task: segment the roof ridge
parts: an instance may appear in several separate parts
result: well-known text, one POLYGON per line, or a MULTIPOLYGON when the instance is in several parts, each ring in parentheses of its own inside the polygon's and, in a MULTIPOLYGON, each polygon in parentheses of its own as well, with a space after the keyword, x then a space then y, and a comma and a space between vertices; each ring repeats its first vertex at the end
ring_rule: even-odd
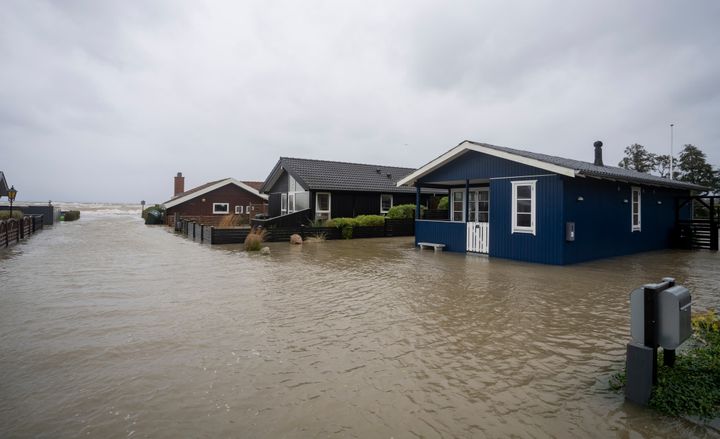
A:
POLYGON ((311 159, 295 157, 287 157, 281 156, 280 160, 286 159, 319 162, 332 163, 336 163, 352 165, 356 165, 373 167, 380 168, 389 168, 413 170, 416 168, 405 167, 403 166, 394 166, 374 164, 367 163, 351 162, 347 162, 334 160, 318 159, 311 159))

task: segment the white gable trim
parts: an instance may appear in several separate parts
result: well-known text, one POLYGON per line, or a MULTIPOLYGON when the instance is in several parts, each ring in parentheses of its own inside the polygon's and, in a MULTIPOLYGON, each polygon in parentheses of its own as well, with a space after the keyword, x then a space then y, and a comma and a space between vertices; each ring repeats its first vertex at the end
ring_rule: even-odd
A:
POLYGON ((465 141, 449 151, 417 170, 398 182, 396 186, 413 186, 418 179, 428 174, 438 168, 453 160, 458 156, 467 151, 474 151, 534 167, 569 177, 575 177, 577 172, 573 169, 552 164, 535 159, 524 157, 519 155, 482 146, 466 141, 465 141))
POLYGON ((260 193, 254 188, 242 182, 232 178, 228 178, 205 188, 187 195, 169 201, 164 204, 165 208, 167 209, 193 199, 229 184, 233 184, 267 201, 268 196, 260 193))

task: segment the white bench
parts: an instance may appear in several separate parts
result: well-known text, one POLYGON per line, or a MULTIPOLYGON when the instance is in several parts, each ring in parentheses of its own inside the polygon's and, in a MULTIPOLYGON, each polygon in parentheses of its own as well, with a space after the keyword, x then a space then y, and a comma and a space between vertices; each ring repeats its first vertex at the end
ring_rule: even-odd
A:
POLYGON ((435 252, 444 250, 445 244, 441 244, 424 242, 420 242, 416 245, 418 245, 422 251, 423 248, 432 248, 435 252))

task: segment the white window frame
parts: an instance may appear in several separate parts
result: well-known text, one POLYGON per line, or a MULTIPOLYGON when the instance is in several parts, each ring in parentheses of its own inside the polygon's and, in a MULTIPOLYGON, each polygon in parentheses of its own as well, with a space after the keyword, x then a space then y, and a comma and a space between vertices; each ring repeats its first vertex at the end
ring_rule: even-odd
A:
POLYGON ((524 181, 511 181, 512 189, 512 204, 511 233, 528 233, 536 236, 536 186, 537 180, 526 180, 524 181), (517 200, 518 202, 517 191, 519 186, 530 186, 531 190, 531 199, 530 226, 519 226, 517 223, 517 200))
POLYGON ((450 222, 466 222, 466 208, 467 202, 465 192, 465 188, 457 188, 455 189, 451 189, 450 194, 450 201, 449 199, 450 207, 450 222), (454 204, 454 194, 458 192, 462 194, 462 220, 454 220, 455 215, 454 204))
POLYGON ((229 207, 229 203, 213 203, 213 214, 229 214, 230 212, 229 207), (217 211, 217 206, 225 206, 225 210, 223 211, 217 211))
POLYGON ((315 219, 319 219, 320 214, 327 214, 327 219, 331 219, 331 208, 332 198, 330 192, 316 192, 315 205, 315 219), (318 201, 319 195, 328 195, 328 210, 320 210, 318 201))
POLYGON ((235 214, 242 214, 243 212, 243 206, 237 205, 235 207, 235 214))
POLYGON ((388 213, 390 209, 394 206, 394 199, 393 194, 381 194, 380 197, 380 214, 384 214, 388 213), (383 210, 383 197, 387 197, 389 196, 390 198, 390 208, 386 210, 383 210))
POLYGON ((630 208, 631 206, 631 232, 641 232, 641 197, 642 191, 640 187, 632 186, 631 189, 630 208), (635 225, 633 220, 635 215, 635 206, 634 197, 633 197, 636 192, 638 194, 637 209, 638 223, 639 224, 635 225))
POLYGON ((247 205, 245 208, 245 212, 246 214, 250 214, 251 212, 251 205, 247 205))
POLYGON ((287 214, 288 212, 288 194, 286 193, 282 193, 281 196, 281 215, 287 214))
POLYGON ((287 213, 294 213, 296 204, 295 202, 296 200, 296 194, 297 193, 293 192, 288 194, 288 195, 287 213))

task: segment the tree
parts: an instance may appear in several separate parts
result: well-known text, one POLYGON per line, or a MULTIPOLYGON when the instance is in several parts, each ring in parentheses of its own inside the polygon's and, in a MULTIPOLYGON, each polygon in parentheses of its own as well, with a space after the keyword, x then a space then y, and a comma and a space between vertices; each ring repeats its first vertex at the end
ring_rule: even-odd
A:
POLYGON ((713 169, 707 161, 705 153, 695 146, 691 144, 686 144, 680 153, 678 163, 678 167, 680 171, 680 180, 712 188, 714 191, 718 191, 719 178, 718 171, 713 169))
MULTIPOLYGON (((665 154, 663 155, 655 155, 653 162, 653 169, 660 177, 665 178, 669 178, 670 172, 670 155, 665 154)), ((673 179, 678 179, 679 175, 678 168, 678 159, 675 157, 673 160, 673 179)))
POLYGON ((618 166, 640 172, 647 173, 654 169, 655 165, 655 154, 649 152, 645 150, 645 147, 636 143, 625 148, 625 157, 619 162, 618 166))

